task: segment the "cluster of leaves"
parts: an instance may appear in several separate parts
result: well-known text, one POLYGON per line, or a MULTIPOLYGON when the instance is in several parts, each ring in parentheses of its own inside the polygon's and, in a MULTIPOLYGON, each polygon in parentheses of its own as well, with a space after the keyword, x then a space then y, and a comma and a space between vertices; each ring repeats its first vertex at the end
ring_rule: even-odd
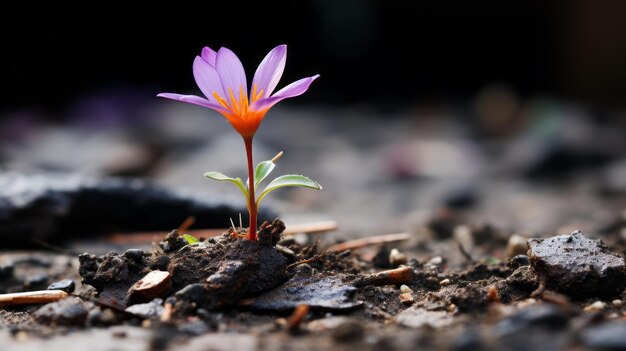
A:
MULTIPOLYGON (((257 208, 261 201, 271 192, 277 189, 285 187, 304 187, 319 190, 323 189, 318 183, 305 176, 292 174, 282 175, 274 179, 266 185, 263 191, 253 200, 250 199, 248 187, 249 179, 244 183, 241 178, 232 178, 220 172, 213 171, 204 173, 207 178, 220 181, 226 181, 236 185, 238 189, 242 192, 247 201, 256 201, 257 208)), ((256 194, 258 186, 266 179, 276 166, 276 162, 282 155, 281 151, 277 156, 270 160, 260 162, 255 168, 254 177, 254 189, 256 194)), ((189 244, 194 244, 200 241, 198 239, 188 234, 182 235, 189 244)))
MULTIPOLYGON (((305 176, 301 175, 290 174, 280 176, 271 181, 258 196, 255 200, 257 207, 265 196, 274 190, 285 187, 303 187, 321 190, 322 188, 318 183, 305 176)), ((254 186, 255 194, 259 185, 274 169, 276 165, 275 162, 282 154, 282 152, 271 160, 263 161, 256 166, 254 176, 254 186)), ((248 180, 244 183, 240 178, 234 178, 227 176, 220 172, 207 172, 203 175, 210 179, 221 181, 227 181, 236 185, 247 199, 249 199, 248 180)))

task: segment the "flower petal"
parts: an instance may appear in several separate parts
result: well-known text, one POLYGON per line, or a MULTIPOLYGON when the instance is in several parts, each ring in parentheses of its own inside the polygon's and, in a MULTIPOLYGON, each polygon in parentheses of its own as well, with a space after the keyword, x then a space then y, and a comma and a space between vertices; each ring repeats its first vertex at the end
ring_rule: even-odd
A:
POLYGON ((203 59, 213 67, 215 67, 217 55, 217 53, 209 47, 204 47, 202 50, 201 54, 201 58, 203 59))
POLYGON ((156 96, 187 103, 205 107, 210 108, 217 111, 221 113, 226 112, 224 108, 220 105, 213 103, 206 99, 198 96, 192 95, 185 95, 173 93, 161 93, 156 96))
POLYGON ((272 96, 268 98, 262 98, 255 102, 252 107, 255 110, 260 110, 267 109, 284 99, 293 97, 298 96, 302 94, 307 91, 312 82, 317 79, 320 75, 315 75, 315 76, 304 78, 294 82, 285 87, 277 92, 272 96))
POLYGON ((267 54, 258 67, 253 78, 252 87, 257 86, 257 93, 262 90, 264 92, 262 97, 269 97, 276 87, 283 73, 286 61, 287 49, 287 45, 279 45, 273 49, 267 54))
POLYGON ((217 101, 213 95, 213 92, 217 92, 221 97, 226 97, 226 96, 222 87, 220 76, 214 67, 213 67, 206 61, 197 55, 193 63, 193 74, 197 85, 204 95, 212 102, 217 103, 217 101))
MULTIPOLYGON (((231 88, 235 98, 240 99, 239 93, 241 88, 243 92, 247 97, 247 85, 245 72, 242 63, 232 51, 223 47, 218 50, 216 64, 216 69, 221 79, 223 90, 227 94, 231 88)), ((223 97, 227 97, 229 95, 222 95, 223 97)))

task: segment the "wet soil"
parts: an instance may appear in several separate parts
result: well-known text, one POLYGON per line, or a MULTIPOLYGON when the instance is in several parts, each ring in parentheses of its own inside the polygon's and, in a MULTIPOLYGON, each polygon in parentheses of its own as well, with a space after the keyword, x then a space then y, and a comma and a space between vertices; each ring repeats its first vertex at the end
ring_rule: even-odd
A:
POLYGON ((618 248, 620 239, 609 236, 606 244, 589 238, 580 232, 540 239, 530 239, 529 255, 501 256, 507 244, 500 231, 475 229, 475 241, 471 252, 460 248, 455 240, 444 236, 427 244, 449 247, 446 255, 432 256, 416 234, 416 240, 355 251, 325 252, 316 241, 301 245, 291 238, 281 238, 282 221, 263 226, 259 241, 245 241, 243 228, 190 245, 175 230, 163 237, 163 241, 149 250, 131 249, 99 256, 86 253, 77 258, 60 254, 24 254, 5 255, 0 263, 5 273, 0 282, 2 292, 28 290, 37 275, 44 285, 66 278, 82 282, 70 298, 43 306, 13 306, 0 309, 0 340, 11 349, 20 345, 37 345, 43 336, 71 350, 85 338, 99 338, 103 349, 202 350, 210 343, 217 349, 269 350, 279 347, 291 349, 345 349, 357 347, 398 350, 431 349, 462 350, 495 349, 620 349, 626 345, 626 324, 621 321, 626 310, 622 276, 616 273, 624 271, 623 252, 612 252, 611 247, 618 248), (410 257, 404 266, 380 268, 382 258, 391 254, 392 248, 410 257), (134 295, 140 280, 146 288, 146 295, 134 295), (154 279, 147 279, 149 272, 159 272, 154 279), (574 240, 580 247, 568 248, 574 240), (552 250, 543 251, 542 243, 552 250))

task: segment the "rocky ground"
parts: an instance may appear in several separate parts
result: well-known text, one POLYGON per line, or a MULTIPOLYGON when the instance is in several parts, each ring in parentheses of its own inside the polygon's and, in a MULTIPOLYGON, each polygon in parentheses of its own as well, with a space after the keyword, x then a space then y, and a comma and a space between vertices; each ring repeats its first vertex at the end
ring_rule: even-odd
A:
MULTIPOLYGON (((51 176, 53 191, 37 192, 49 201, 32 201, 32 192, 3 188, 2 221, 23 232, 18 237, 0 229, 0 237, 16 249, 4 249, 0 258, 0 294, 45 289, 51 285, 72 295, 63 301, 46 305, 3 306, 0 310, 0 350, 30 349, 163 350, 379 349, 405 350, 422 349, 476 350, 481 349, 626 349, 625 299, 626 199, 623 124, 617 113, 602 119, 579 107, 547 100, 518 101, 516 117, 505 123, 480 114, 463 114, 439 105, 419 106, 390 114, 359 107, 352 109, 278 110, 269 117, 257 139, 257 160, 268 159, 284 147, 286 152, 275 172, 307 174, 325 186, 323 191, 284 191, 266 203, 289 224, 330 218, 339 221, 338 231, 322 234, 289 234, 278 238, 278 223, 272 223, 262 244, 248 244, 231 231, 188 246, 174 231, 186 214, 166 210, 171 201, 183 202, 217 228, 223 216, 236 218, 238 200, 224 184, 211 184, 200 175, 206 170, 218 170, 236 176, 242 172, 242 145, 226 126, 209 123, 193 109, 160 110, 153 119, 145 117, 127 126, 105 121, 95 129, 78 120, 72 127, 40 127, 35 135, 21 127, 18 140, 8 140, 2 148, 5 167, 22 172, 82 172, 67 182, 51 176), (159 219, 167 222, 167 228, 150 227, 149 205, 154 198, 107 209, 107 220, 91 214, 88 221, 75 209, 98 205, 76 194, 91 194, 101 175, 142 175, 167 188, 193 190, 193 196, 167 191, 169 198, 160 205, 159 219), (408 232, 403 241, 338 250, 332 244, 391 232, 408 232), (35 242, 27 234, 34 226, 19 226, 20 218, 38 218, 42 210, 48 211, 35 242), (153 238, 139 243, 106 235, 111 232, 149 231, 153 238), (115 216, 126 212, 132 221, 115 216)), ((128 195, 129 190, 116 182, 113 190, 128 195)), ((3 183, 16 184, 14 171, 3 183)))

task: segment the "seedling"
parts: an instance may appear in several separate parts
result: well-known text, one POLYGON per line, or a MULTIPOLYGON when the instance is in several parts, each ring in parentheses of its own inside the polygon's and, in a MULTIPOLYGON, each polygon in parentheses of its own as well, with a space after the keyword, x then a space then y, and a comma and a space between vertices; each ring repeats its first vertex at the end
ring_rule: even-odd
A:
MULTIPOLYGON (((239 178, 233 178, 216 171, 204 173, 207 178, 222 181, 227 181, 236 185, 245 196, 249 217, 248 240, 257 240, 257 219, 258 207, 262 199, 272 191, 284 187, 300 186, 320 190, 321 186, 307 177, 300 175, 282 175, 271 181, 257 197, 256 193, 258 185, 275 169, 275 163, 282 154, 281 151, 273 160, 263 161, 253 168, 252 147, 253 138, 268 110, 277 103, 287 98, 298 96, 307 91, 310 85, 320 75, 316 75, 295 81, 272 95, 282 75, 286 61, 287 45, 280 45, 270 51, 257 68, 248 94, 246 75, 240 60, 231 50, 222 47, 217 52, 208 47, 203 48, 200 56, 196 56, 193 65, 193 72, 196 83, 205 97, 167 93, 158 94, 157 96, 210 108, 222 114, 233 127, 243 137, 247 159, 248 179, 245 183, 239 178)), ((190 238, 185 238, 190 242, 190 238)))

